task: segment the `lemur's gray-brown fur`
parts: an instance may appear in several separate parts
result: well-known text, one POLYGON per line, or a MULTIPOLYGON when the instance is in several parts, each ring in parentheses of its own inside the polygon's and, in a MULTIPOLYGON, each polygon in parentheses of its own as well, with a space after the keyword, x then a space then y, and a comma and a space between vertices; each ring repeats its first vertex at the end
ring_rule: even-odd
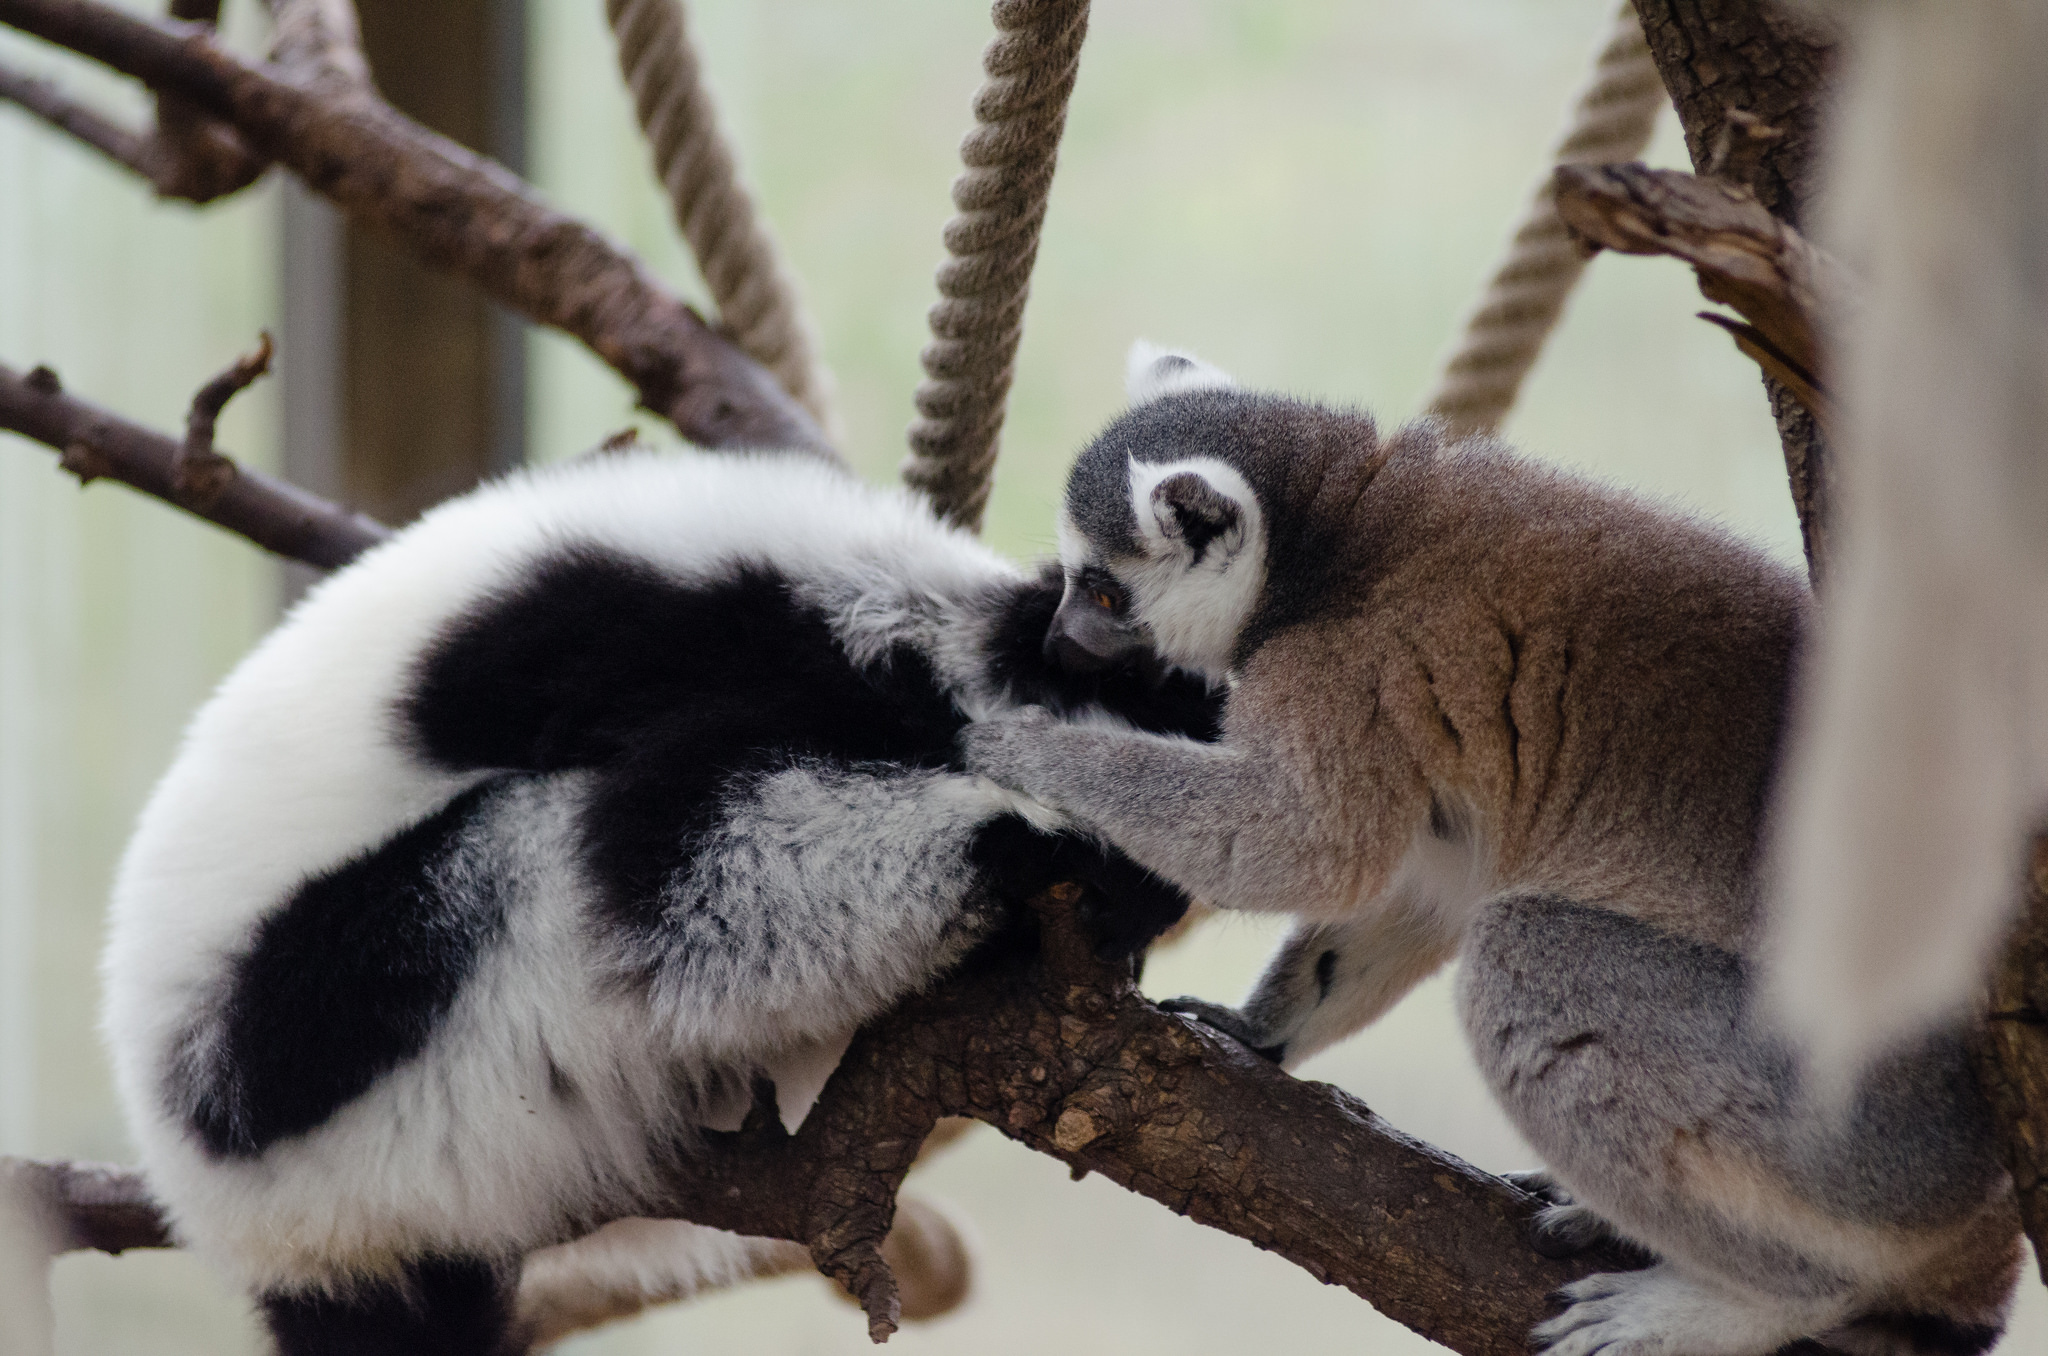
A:
POLYGON ((1166 660, 1231 685, 1220 744, 1055 723, 1025 711, 967 729, 967 764, 1088 823, 1149 869, 1222 908, 1289 911, 1301 920, 1241 1010, 1187 1000, 1180 1006, 1291 1065, 1366 1024, 1454 955, 1466 1032, 1492 1089, 1568 1198, 1547 1218, 1554 1242, 1613 1231, 1661 1259, 1647 1271, 1589 1277, 1536 1336, 1556 1356, 1763 1356, 1804 1337, 1859 1356, 1955 1355, 1986 1350, 2000 1333, 2020 1262, 2018 1219, 1957 1039, 1937 1034, 1892 1054, 1865 1079, 1846 1119, 1812 1106, 1791 1049, 1752 1009, 1761 927, 1757 857, 1791 667, 1810 607, 1801 579, 1718 528, 1522 459, 1487 438, 1451 444, 1428 422, 1381 436, 1367 415, 1239 389, 1187 356, 1140 350, 1132 362, 1133 406, 1081 453, 1059 521, 1068 587, 1047 646, 1083 664, 1150 642, 1166 660))

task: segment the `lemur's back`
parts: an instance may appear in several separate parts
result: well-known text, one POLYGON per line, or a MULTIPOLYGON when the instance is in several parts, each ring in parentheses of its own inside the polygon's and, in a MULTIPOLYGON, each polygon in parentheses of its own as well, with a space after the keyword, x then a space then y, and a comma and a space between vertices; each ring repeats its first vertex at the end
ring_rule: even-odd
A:
POLYGON ((1486 442, 1441 449, 1425 429, 1391 438, 1387 457, 1355 503, 1349 537, 1361 545, 1327 588, 1344 600, 1270 636, 1246 662, 1229 710, 1232 730, 1313 728, 1351 743, 1354 756, 1312 760, 1327 780, 1322 800, 1467 840, 1494 888, 1539 887, 1612 906, 1683 934, 1744 951, 1755 919, 1754 846, 1778 743, 1788 674, 1808 598, 1794 572, 1714 528, 1516 457, 1486 442), (1370 722, 1300 721, 1315 709, 1372 712, 1370 722), (1390 765, 1407 792, 1387 800, 1390 765))

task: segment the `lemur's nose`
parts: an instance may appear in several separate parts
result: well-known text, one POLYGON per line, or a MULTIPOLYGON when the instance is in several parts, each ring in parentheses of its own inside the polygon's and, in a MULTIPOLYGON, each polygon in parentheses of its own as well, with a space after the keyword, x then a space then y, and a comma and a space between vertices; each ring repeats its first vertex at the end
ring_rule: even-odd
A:
POLYGON ((1048 633, 1042 648, 1045 658, 1068 672, 1083 674, 1098 672, 1108 667, 1110 660, 1087 649, 1062 630, 1056 629, 1048 633))

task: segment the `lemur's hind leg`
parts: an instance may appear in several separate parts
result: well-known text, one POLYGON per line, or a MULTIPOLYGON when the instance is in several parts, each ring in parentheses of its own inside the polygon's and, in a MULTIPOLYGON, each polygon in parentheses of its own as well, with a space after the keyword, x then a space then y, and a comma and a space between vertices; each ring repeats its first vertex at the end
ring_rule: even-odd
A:
POLYGON ((431 1352, 438 1356, 522 1356, 528 1345, 514 1330, 516 1270, 473 1258, 429 1258, 405 1264, 402 1276, 362 1283, 342 1293, 274 1293, 259 1297, 259 1308, 282 1356, 375 1356, 396 1352, 431 1352))
POLYGON ((1163 1002, 1161 1008, 1192 1016, 1291 1069, 1319 1051, 1370 1024, 1421 981, 1441 967, 1455 951, 1455 942, 1431 913, 1398 896, 1342 922, 1298 922, 1271 959, 1251 994, 1240 1009, 1185 996, 1163 1002))
MULTIPOLYGON (((1960 1041, 1934 1038, 1879 1064, 1840 1115, 1811 1107, 1787 1046, 1751 1013, 1752 977, 1738 956, 1663 932, 1619 913, 1551 898, 1508 898, 1481 907, 1460 960, 1459 1001, 1476 1057, 1502 1105, 1574 1199, 1664 1260, 1650 1270, 1591 1277, 1565 1291, 1571 1306, 1536 1332, 1560 1356, 1765 1356, 1796 1340, 1857 1331, 1881 1316, 1893 1331, 1997 1336, 2015 1276, 2016 1218, 1960 1041)), ((1900 1356, 1949 1348, 1909 1342, 1888 1350, 1900 1356)))

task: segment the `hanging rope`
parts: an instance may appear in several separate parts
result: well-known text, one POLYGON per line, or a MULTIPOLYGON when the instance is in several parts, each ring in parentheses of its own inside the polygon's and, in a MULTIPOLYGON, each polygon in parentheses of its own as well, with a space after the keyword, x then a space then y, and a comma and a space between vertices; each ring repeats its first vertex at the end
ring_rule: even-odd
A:
POLYGON ((973 100, 977 125, 961 142, 964 171, 953 183, 952 198, 958 213, 942 232, 951 258, 938 269, 940 300, 927 314, 933 338, 920 355, 928 379, 915 392, 918 415, 907 433, 911 452, 902 469, 905 481, 926 493, 943 517, 977 530, 987 501, 1040 231, 1088 17, 1088 0, 996 0, 991 14, 999 34, 984 51, 985 82, 973 100))
MULTIPOLYGON (((1471 314, 1424 407, 1445 419, 1456 433, 1493 432, 1504 418, 1586 264, 1557 216, 1547 174, 1531 197, 1504 257, 1471 314)), ((1552 156, 1554 164, 1626 162, 1640 156, 1668 99, 1631 2, 1623 0, 1586 88, 1577 97, 1567 129, 1552 156)))
POLYGON ((606 0, 607 15, 617 42, 620 65, 678 226, 692 250, 727 333, 817 419, 829 435, 834 431, 830 376, 818 356, 816 341, 792 275, 783 263, 770 232, 738 178, 733 153, 723 137, 686 28, 683 0, 606 0))

